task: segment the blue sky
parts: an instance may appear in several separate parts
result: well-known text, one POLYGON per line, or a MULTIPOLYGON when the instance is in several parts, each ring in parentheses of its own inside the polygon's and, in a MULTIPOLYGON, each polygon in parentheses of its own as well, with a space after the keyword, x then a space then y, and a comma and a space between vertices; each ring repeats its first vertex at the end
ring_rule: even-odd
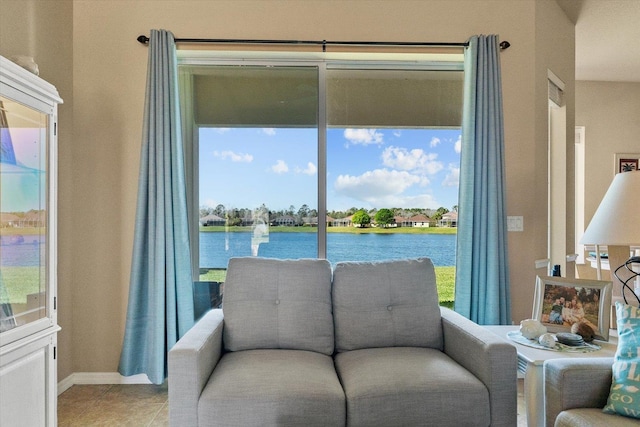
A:
MULTIPOLYGON (((457 204, 461 130, 457 129, 328 129, 327 134, 327 210, 345 210, 351 207, 378 208, 389 207, 436 209, 442 206, 450 209, 457 204)), ((297 209, 305 203, 311 208, 317 208, 317 183, 318 163, 316 130, 305 128, 200 128, 200 205, 214 207, 220 203, 229 208, 255 208, 264 203, 271 210, 288 209, 291 204, 297 209)))

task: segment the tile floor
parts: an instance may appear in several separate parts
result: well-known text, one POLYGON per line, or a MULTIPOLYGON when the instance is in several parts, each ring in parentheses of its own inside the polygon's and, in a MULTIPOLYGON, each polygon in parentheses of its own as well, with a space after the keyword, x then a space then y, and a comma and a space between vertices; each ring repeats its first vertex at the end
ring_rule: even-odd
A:
POLYGON ((166 384, 161 386, 141 384, 131 385, 75 385, 58 396, 58 427, 77 426, 130 426, 134 427, 151 426, 168 426, 168 390, 166 384))
MULTIPOLYGON (((58 423, 59 427, 76 426, 80 427, 97 426, 130 426, 134 427, 151 426, 168 426, 168 405, 167 386, 143 385, 74 385, 58 397, 58 423)), ((523 379, 518 379, 518 427, 527 427, 526 421, 523 396, 523 379)))

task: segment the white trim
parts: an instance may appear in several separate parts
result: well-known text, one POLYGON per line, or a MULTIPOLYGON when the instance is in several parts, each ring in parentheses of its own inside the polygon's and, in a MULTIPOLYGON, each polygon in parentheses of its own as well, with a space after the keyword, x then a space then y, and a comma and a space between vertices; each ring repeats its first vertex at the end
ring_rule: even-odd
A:
POLYGON ((576 264, 585 264, 585 256, 584 258, 585 246, 580 242, 585 230, 585 202, 586 188, 585 181, 586 177, 585 166, 585 155, 586 151, 585 138, 585 126, 575 126, 574 164, 574 182, 575 204, 575 228, 574 232, 575 236, 575 246, 578 256, 576 260, 576 264))
POLYGON ((77 372, 70 375, 58 383, 58 395, 59 395, 74 385, 88 385, 111 384, 152 384, 145 373, 126 377, 116 372, 77 372))
POLYGON ((549 81, 550 81, 561 90, 564 91, 565 89, 565 83, 554 73, 551 70, 547 69, 547 76, 549 81))
POLYGON ((74 385, 73 380, 73 375, 75 374, 72 374, 67 377, 61 381, 60 380, 57 384, 57 394, 58 396, 67 390, 72 386, 74 385))
POLYGON ((543 269, 548 269, 550 261, 550 259, 546 258, 548 259, 541 259, 535 260, 535 269, 540 269, 545 268, 543 269))
POLYGON ((180 64, 186 63, 195 64, 208 64, 212 60, 227 62, 262 60, 271 61, 290 61, 294 62, 303 61, 324 61, 338 63, 350 63, 356 61, 362 63, 368 63, 373 66, 377 66, 391 62, 402 64, 407 67, 420 66, 419 64, 429 63, 439 67, 444 61, 449 66, 462 69, 464 62, 464 53, 455 52, 443 53, 397 53, 369 52, 365 53, 349 52, 306 52, 284 51, 262 51, 234 50, 223 51, 178 49, 176 53, 180 64))

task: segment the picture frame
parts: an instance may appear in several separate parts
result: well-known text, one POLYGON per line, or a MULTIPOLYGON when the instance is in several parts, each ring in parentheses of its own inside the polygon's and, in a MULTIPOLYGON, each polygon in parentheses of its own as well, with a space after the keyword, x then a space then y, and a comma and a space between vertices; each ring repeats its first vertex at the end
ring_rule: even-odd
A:
POLYGON ((595 280, 563 278, 563 277, 537 276, 534 297, 533 318, 538 320, 546 327, 549 332, 570 332, 572 324, 578 321, 585 321, 594 329, 595 339, 609 341, 609 326, 611 306, 612 282, 595 280))
POLYGON ((614 175, 623 172, 633 171, 640 170, 640 153, 616 153, 614 157, 614 175))

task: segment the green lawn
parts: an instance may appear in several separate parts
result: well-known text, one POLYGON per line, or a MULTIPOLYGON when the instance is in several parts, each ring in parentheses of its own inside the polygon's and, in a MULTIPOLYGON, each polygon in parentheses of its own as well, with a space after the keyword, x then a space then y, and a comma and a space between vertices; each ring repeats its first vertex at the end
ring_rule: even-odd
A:
POLYGON ((40 293, 40 277, 44 277, 45 271, 45 267, 2 267, 1 271, 2 287, 0 290, 0 303, 25 304, 27 301, 27 295, 40 293))
MULTIPOLYGON (((435 267, 436 279, 440 304, 453 309, 455 280, 455 267, 451 266, 449 267, 435 267)), ((200 281, 205 281, 224 282, 226 277, 226 270, 222 269, 217 270, 210 270, 205 273, 200 275, 200 281)))

